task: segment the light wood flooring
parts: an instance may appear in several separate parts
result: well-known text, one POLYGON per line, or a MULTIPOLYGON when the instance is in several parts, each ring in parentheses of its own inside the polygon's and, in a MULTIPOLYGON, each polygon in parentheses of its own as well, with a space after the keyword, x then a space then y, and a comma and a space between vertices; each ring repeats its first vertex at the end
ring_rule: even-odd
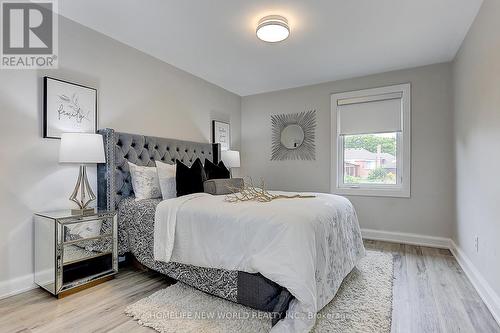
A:
MULTIPOLYGON (((442 332, 500 332, 499 327, 450 252, 446 250, 373 241, 365 241, 366 249, 370 249, 394 253, 394 275, 392 331, 405 333, 442 332)), ((37 289, 12 297, 0 300, 0 332, 155 332, 150 329, 139 326, 136 322, 123 313, 126 306, 169 285, 170 281, 155 273, 138 271, 132 268, 121 269, 116 279, 58 300, 41 289, 37 289)))

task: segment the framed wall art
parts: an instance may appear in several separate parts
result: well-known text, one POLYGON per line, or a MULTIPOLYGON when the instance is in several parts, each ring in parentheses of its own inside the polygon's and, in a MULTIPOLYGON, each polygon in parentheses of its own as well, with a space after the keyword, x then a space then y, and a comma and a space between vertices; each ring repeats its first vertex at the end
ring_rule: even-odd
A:
POLYGON ((43 138, 49 138, 60 139, 62 133, 68 132, 73 133, 95 133, 97 129, 97 90, 93 88, 49 77, 44 77, 43 84, 43 138))
POLYGON ((212 143, 220 143, 221 145, 221 150, 230 150, 230 125, 231 124, 223 122, 214 120, 212 122, 212 143))

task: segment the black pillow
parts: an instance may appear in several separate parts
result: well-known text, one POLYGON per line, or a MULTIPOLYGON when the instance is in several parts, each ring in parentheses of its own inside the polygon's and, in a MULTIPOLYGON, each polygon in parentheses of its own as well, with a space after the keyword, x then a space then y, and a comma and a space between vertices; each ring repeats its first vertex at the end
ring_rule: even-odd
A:
POLYGON ((205 164, 204 168, 207 178, 207 180, 216 179, 228 179, 230 178, 230 174, 229 170, 225 167, 224 163, 221 160, 217 165, 207 159, 205 159, 205 164))
POLYGON ((203 165, 199 158, 195 160, 195 161, 190 168, 178 160, 176 162, 176 185, 177 197, 193 193, 204 192, 203 183, 207 180, 203 165))

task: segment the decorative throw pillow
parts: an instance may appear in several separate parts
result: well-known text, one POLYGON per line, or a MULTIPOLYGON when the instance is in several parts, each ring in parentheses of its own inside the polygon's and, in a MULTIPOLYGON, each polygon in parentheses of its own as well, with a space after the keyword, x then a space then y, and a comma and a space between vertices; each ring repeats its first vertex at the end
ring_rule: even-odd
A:
POLYGON ((132 185, 135 195, 135 200, 137 201, 147 199, 161 198, 161 191, 156 167, 151 167, 139 166, 132 163, 128 162, 130 174, 131 174, 132 185))
POLYGON ((241 178, 232 178, 228 179, 217 179, 207 180, 204 184, 204 192, 214 195, 225 195, 238 192, 242 190, 244 186, 244 180, 241 178))
POLYGON ((205 164, 204 168, 207 178, 207 180, 216 179, 226 179, 230 178, 230 174, 229 170, 225 167, 224 163, 221 160, 217 165, 207 159, 205 159, 205 164))
POLYGON ((200 159, 196 159, 196 161, 192 164, 191 169, 178 160, 176 162, 176 183, 177 197, 193 193, 203 192, 204 190, 203 184, 206 180, 206 176, 203 165, 200 159))
POLYGON ((174 198, 176 197, 176 164, 169 164, 158 161, 156 161, 157 170, 162 197, 164 200, 174 198))

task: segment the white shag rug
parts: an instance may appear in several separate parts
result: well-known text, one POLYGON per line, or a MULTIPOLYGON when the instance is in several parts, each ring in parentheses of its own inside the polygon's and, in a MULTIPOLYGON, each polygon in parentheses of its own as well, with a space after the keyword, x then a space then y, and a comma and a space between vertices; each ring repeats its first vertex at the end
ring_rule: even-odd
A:
MULTIPOLYGON (((248 308, 238 304, 204 293, 179 282, 155 293, 131 305, 125 310, 126 314, 137 320, 140 325, 152 328, 159 332, 166 333, 195 333, 269 332, 271 328, 271 320, 269 314, 248 308)), ((317 314, 317 322, 312 332, 391 332, 392 304, 393 258, 392 254, 371 251, 367 251, 367 255, 345 279, 334 299, 317 314)))

